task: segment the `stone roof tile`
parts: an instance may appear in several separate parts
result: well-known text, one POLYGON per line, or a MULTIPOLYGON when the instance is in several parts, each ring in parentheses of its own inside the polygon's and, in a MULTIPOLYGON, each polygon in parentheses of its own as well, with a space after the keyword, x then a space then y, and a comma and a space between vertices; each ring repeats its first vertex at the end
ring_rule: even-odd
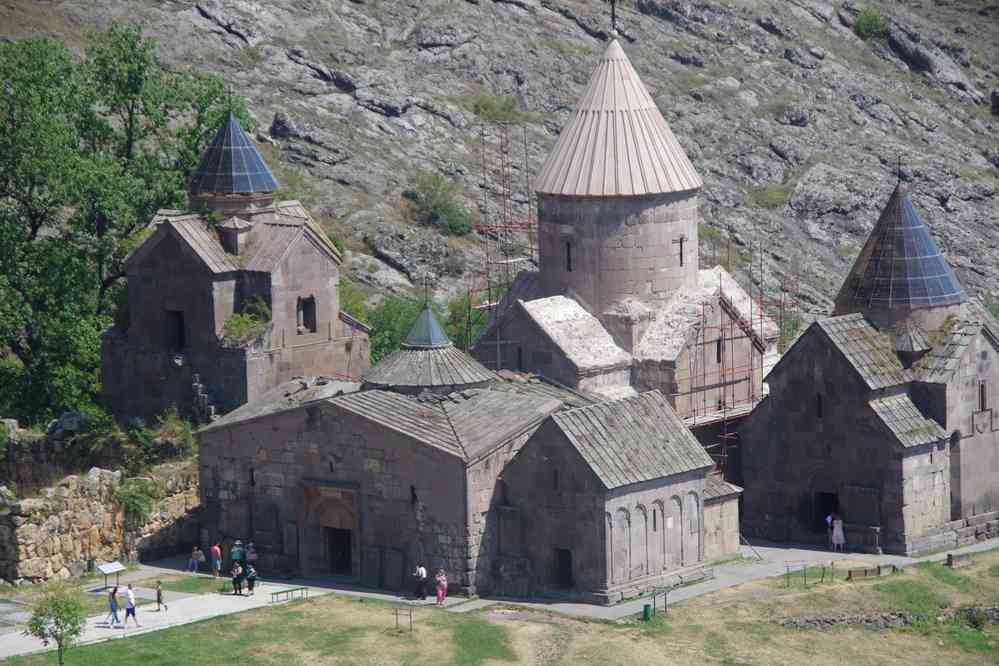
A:
POLYGON ((900 444, 906 448, 935 442, 945 439, 947 435, 941 426, 934 421, 925 417, 912 402, 906 393, 869 401, 869 405, 887 428, 893 433, 900 444))
POLYGON ((675 412, 659 390, 642 394, 633 398, 609 402, 553 414, 552 418, 608 490, 641 482, 712 467, 713 461, 675 412))
POLYGON ((859 313, 846 315, 819 320, 814 325, 819 327, 848 361, 868 387, 872 390, 903 384, 915 379, 915 375, 911 370, 904 368, 894 352, 893 345, 889 337, 880 333, 859 313))

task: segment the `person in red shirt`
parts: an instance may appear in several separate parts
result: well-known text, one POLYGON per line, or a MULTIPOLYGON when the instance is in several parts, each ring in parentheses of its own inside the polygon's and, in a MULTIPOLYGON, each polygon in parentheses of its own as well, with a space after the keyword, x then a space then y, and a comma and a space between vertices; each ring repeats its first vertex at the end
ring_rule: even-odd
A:
POLYGON ((222 551, 219 543, 215 543, 211 548, 213 575, 218 578, 221 574, 222 558, 222 551))

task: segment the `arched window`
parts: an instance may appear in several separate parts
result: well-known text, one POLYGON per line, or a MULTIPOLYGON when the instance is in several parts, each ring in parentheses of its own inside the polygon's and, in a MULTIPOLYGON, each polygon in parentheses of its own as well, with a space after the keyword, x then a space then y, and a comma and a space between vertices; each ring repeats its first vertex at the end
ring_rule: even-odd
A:
POLYGON ((823 418, 823 399, 821 393, 816 393, 816 417, 820 419, 823 418))
POLYGON ((987 383, 984 381, 979 381, 979 385, 978 387, 979 391, 978 396, 979 408, 978 406, 979 411, 986 411, 988 408, 987 383))
POLYGON ((565 260, 566 272, 573 272, 572 251, 572 246, 570 241, 565 241, 565 260))
POLYGON ((653 532, 657 532, 657 512, 656 508, 653 508, 652 513, 652 526, 653 532))

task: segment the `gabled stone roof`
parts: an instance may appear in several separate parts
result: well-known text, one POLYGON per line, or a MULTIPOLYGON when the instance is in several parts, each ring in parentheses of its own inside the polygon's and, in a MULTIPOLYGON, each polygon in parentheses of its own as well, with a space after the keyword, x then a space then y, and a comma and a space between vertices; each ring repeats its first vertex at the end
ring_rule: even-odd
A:
POLYGON ((598 319, 589 313, 573 299, 562 296, 554 296, 519 303, 530 318, 580 372, 630 365, 631 356, 617 345, 598 319))
POLYGON ((726 481, 718 474, 712 473, 707 476, 703 492, 703 498, 704 502, 708 502, 730 497, 736 497, 743 492, 742 488, 726 481))
POLYGON ((564 128, 541 170, 536 182, 536 190, 540 193, 569 196, 637 196, 693 190, 702 188, 702 181, 618 42, 615 38, 607 47, 577 105, 576 112, 564 128))
POLYGON ((950 330, 946 332, 941 341, 912 367, 918 374, 918 380, 927 383, 948 383, 959 368, 962 360, 967 352, 973 339, 982 331, 983 327, 982 323, 977 321, 957 321, 952 323, 950 330))
MULTIPOLYGON (((904 368, 895 353, 890 338, 880 333, 859 313, 821 319, 812 325, 819 327, 855 370, 859 376, 871 390, 904 384, 915 379, 915 374, 910 370, 904 368)), ((785 354, 786 359, 791 354, 785 354)))
POLYGON ((906 448, 935 442, 945 439, 947 435, 941 426, 931 419, 926 418, 918 409, 906 394, 900 394, 870 401, 869 404, 874 412, 902 446, 906 448))
POLYGON ((765 349, 772 345, 779 336, 778 327, 772 319, 760 310, 747 293, 723 267, 717 266, 711 269, 699 270, 699 281, 697 287, 682 287, 675 292, 645 333, 635 352, 635 358, 641 360, 661 360, 674 361, 696 335, 700 328, 704 305, 711 304, 720 298, 734 317, 741 322, 741 327, 765 349))
POLYGON ((360 383, 320 377, 300 377, 285 382, 265 392, 256 399, 241 406, 202 428, 206 432, 247 422, 273 414, 277 414, 344 394, 356 392, 360 389, 360 383))
POLYGON ((628 485, 712 467, 713 461, 673 409, 660 391, 656 390, 631 398, 609 402, 553 414, 553 420, 608 490, 628 485))
POLYGON ((337 398, 331 402, 338 408, 344 409, 373 422, 423 443, 436 447, 463 458, 464 452, 445 412, 439 405, 419 401, 413 397, 382 390, 366 390, 337 398))
POLYGON ((938 248, 929 230, 912 203, 907 187, 900 182, 896 187, 836 298, 836 313, 842 314, 876 308, 891 310, 955 305, 966 302, 968 298, 952 269, 938 248))
POLYGON ((233 113, 229 112, 217 131, 216 135, 203 156, 199 165, 191 179, 189 189, 192 194, 239 194, 272 193, 278 190, 278 184, 253 141, 246 133, 233 113))
MULTIPOLYGON (((305 235, 336 263, 340 263, 341 255, 299 202, 292 200, 277 203, 272 209, 253 213, 252 228, 245 232, 243 247, 238 257, 226 252, 220 241, 218 231, 210 221, 201 214, 164 209, 157 212, 149 226, 154 233, 125 260, 131 263, 143 257, 160 239, 158 235, 166 232, 159 227, 171 227, 180 239, 190 247, 212 274, 219 274, 244 270, 269 273, 276 269, 290 247, 300 236, 305 235)), ((230 223, 237 226, 239 222, 230 223)))

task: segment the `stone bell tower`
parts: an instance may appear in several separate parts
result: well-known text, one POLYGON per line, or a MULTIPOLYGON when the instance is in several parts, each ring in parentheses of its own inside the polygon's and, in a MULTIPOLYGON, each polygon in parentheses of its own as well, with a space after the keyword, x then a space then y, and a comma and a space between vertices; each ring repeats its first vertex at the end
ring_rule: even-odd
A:
POLYGON ((561 133, 537 180, 540 260, 540 280, 545 294, 568 294, 597 316, 628 349, 636 344, 653 312, 680 288, 698 285, 698 195, 703 183, 616 38, 611 41, 595 69, 573 115, 561 133))

